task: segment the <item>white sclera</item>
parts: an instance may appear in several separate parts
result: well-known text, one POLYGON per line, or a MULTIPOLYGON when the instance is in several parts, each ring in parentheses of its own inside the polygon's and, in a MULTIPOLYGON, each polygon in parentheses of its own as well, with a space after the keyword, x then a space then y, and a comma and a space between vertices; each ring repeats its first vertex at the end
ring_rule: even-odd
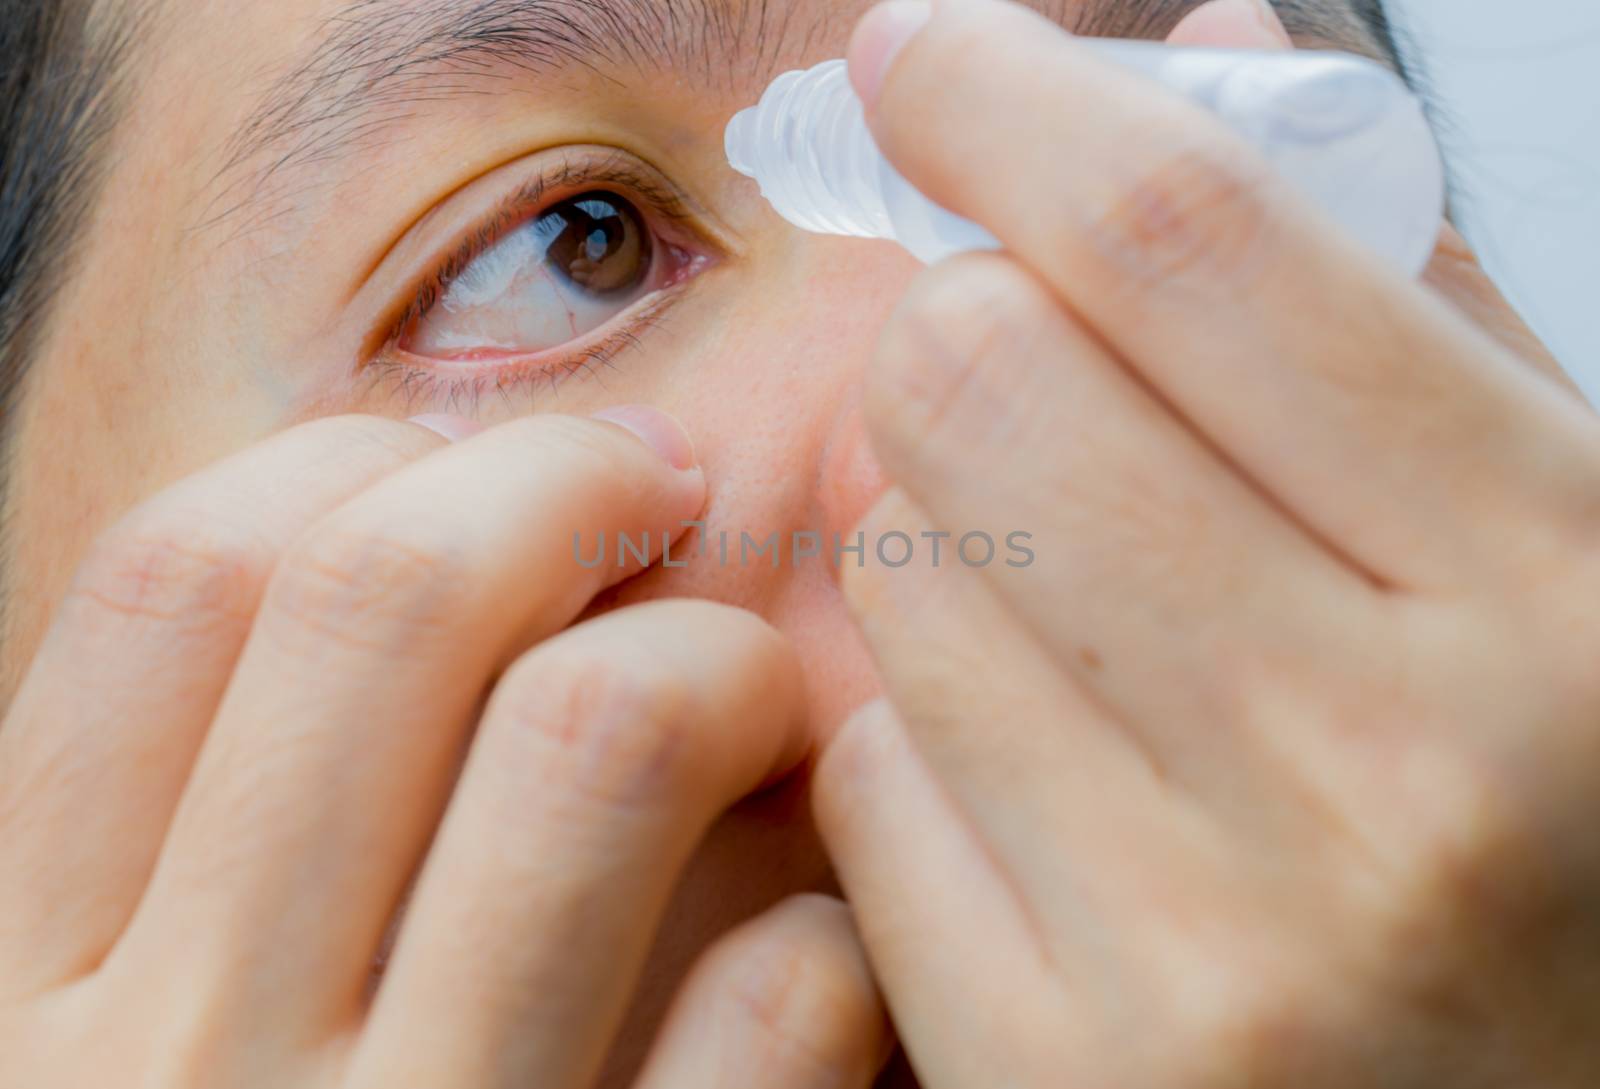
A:
MULTIPOLYGON (((1358 240, 1410 275, 1421 272, 1433 251, 1445 207, 1444 165, 1420 102, 1394 73, 1364 57, 1328 51, 1250 51, 1180 48, 1149 42, 1084 38, 1087 45, 1211 111, 1257 148, 1270 164, 1358 240)), ((841 59, 778 77, 757 106, 736 115, 726 131, 727 157, 735 169, 757 181, 764 196, 788 222, 812 232, 896 240, 929 263, 968 250, 1000 248, 990 232, 934 204, 898 175, 877 150, 841 59)))

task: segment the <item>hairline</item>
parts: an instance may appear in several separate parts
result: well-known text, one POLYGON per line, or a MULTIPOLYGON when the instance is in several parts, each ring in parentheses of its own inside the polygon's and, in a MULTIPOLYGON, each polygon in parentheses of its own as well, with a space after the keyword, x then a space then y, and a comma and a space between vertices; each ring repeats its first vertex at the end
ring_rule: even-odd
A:
POLYGON ((12 592, 10 495, 17 419, 58 311, 58 299, 80 265, 88 223, 98 203, 111 165, 107 149, 130 98, 130 59, 146 19, 147 0, 0 0, 0 52, 7 64, 0 76, 0 265, 0 650, 7 630, 12 592))

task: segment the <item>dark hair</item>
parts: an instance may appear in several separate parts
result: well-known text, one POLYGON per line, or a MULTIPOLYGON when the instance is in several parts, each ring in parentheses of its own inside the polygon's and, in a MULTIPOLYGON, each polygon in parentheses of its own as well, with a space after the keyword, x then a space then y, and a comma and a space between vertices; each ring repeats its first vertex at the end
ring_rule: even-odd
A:
POLYGON ((1407 81, 1415 84, 1414 73, 1409 61, 1402 51, 1396 30, 1386 13, 1384 0, 1347 0, 1341 5, 1330 5, 1322 0, 1272 0, 1284 15, 1286 24, 1292 32, 1308 34, 1326 39, 1331 43, 1354 45, 1352 34, 1366 38, 1376 58, 1388 63, 1407 81))
POLYGON ((131 29, 129 19, 98 10, 93 0, 0 0, 0 504, 4 501, 13 417, 54 296, 68 275, 83 223, 95 205, 104 164, 103 146, 115 123, 122 58, 131 29))

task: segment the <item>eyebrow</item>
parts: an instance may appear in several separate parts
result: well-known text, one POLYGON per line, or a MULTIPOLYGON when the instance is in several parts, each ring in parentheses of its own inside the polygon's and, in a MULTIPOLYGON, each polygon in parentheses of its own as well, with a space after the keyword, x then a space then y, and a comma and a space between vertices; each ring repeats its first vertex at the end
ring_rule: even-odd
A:
POLYGON ((797 10, 811 6, 784 0, 354 0, 324 21, 311 52, 272 84, 226 147, 202 229, 288 195, 281 190, 296 169, 335 161, 353 149, 381 141, 396 126, 430 104, 461 96, 507 92, 517 73, 535 75, 579 67, 616 82, 616 71, 631 69, 644 74, 671 71, 692 76, 703 88, 731 93, 741 84, 756 84, 775 72, 784 55, 804 54, 826 26, 826 12, 815 12, 807 25, 799 25, 797 10))
MULTIPOLYGON (((535 75, 580 68, 615 82, 620 71, 688 74, 709 94, 765 85, 786 58, 805 57, 835 19, 824 7, 787 0, 352 0, 324 21, 310 53, 273 82, 226 147, 199 230, 233 219, 235 234, 272 220, 293 205, 294 178, 301 170, 339 161, 355 149, 380 144, 401 123, 433 104, 463 96, 509 91, 518 73, 535 75)), ((1198 0, 1030 0, 1031 4, 1079 34, 1162 37, 1198 0)), ((1276 0, 1292 32, 1326 32, 1329 8, 1345 9, 1344 0, 1276 0)))

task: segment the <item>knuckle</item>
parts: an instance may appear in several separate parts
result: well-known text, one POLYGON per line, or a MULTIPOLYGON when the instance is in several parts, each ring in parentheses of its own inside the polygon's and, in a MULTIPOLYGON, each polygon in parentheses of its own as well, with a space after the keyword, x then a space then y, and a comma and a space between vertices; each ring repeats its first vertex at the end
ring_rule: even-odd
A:
POLYGON ((597 805, 603 808, 649 808, 679 794, 694 767, 691 731, 699 716, 698 701, 688 682, 663 665, 653 665, 636 655, 606 657, 592 650, 574 651, 551 647, 532 652, 510 669, 495 694, 491 720, 504 723, 517 756, 507 766, 541 766, 540 777, 581 810, 597 805))
POLYGON ((1594 852, 1588 837, 1573 834, 1575 811, 1553 798, 1511 802, 1509 784, 1486 763, 1477 769, 1454 773, 1449 803, 1428 805, 1420 830, 1413 829, 1396 864, 1394 878, 1379 894, 1385 897, 1368 916, 1366 929, 1381 978, 1389 993, 1410 1009, 1435 1010, 1459 1005, 1462 979, 1514 963, 1537 977, 1559 979, 1574 962, 1574 924, 1592 911, 1594 886, 1573 875, 1593 865, 1594 852))
POLYGON ((467 550, 447 535, 407 521, 367 524, 337 518, 313 530, 285 554, 269 586, 264 610, 273 620, 342 644, 372 649, 392 647, 394 640, 452 630, 464 599, 469 598, 473 580, 467 550))
POLYGON ((735 945, 726 958, 729 975, 726 993, 746 1023, 753 1026, 775 1065, 841 1073, 855 1070, 869 1057, 862 1053, 871 1036, 861 1028, 873 1024, 879 1015, 871 986, 848 942, 849 924, 843 907, 819 896, 809 898, 823 903, 783 906, 792 913, 804 912, 812 926, 772 928, 758 938, 735 945))
POLYGON ((1307 1051, 1326 1003, 1319 1002, 1319 982, 1326 987, 1331 966, 1315 972, 1279 945, 1270 956, 1219 959, 1215 949, 1200 949, 1191 944, 1183 958, 1183 971, 1170 976, 1173 982, 1168 1000, 1175 1046, 1168 1051, 1166 1061, 1177 1067, 1156 1071, 1158 1078, 1198 1086, 1234 1085, 1244 1070, 1256 1075, 1262 1085, 1293 1081, 1293 1062, 1307 1051))
POLYGON ((1274 221, 1273 176, 1267 164, 1248 149, 1229 140, 1191 140, 1177 151, 1164 153, 1154 165, 1142 165, 1090 215, 1088 231, 1090 242, 1124 274, 1130 274, 1144 288, 1199 286, 1213 291, 1219 282, 1239 289, 1262 271, 1274 221))
POLYGON ((956 431, 959 438, 981 439, 1011 425, 1018 388, 1027 378, 1028 357, 1050 314, 1051 303, 1031 276, 1009 259, 987 255, 972 255, 938 265, 924 273, 906 295, 887 327, 867 387, 866 412, 870 423, 893 436, 920 444, 932 433, 956 431))
POLYGON ((146 510, 132 514, 97 540, 68 591, 69 603, 87 603, 95 610, 120 620, 149 621, 200 630, 249 618, 260 581, 270 562, 263 542, 210 516, 181 517, 165 511, 146 510))
POLYGON ((1264 1075, 1268 1084, 1288 1074, 1295 1056, 1304 1054, 1312 1029, 1310 1011, 1316 1008, 1312 994, 1296 988, 1260 983, 1248 988, 1236 983, 1204 1013, 1197 1014, 1194 1028, 1199 1044, 1189 1053, 1195 1056, 1201 1068, 1186 1072, 1197 1085, 1232 1084, 1242 1070, 1264 1075))
POLYGON ((1392 840, 1388 862, 1393 879, 1386 887, 1378 928, 1398 948, 1418 948, 1417 938, 1446 926, 1465 931, 1463 938, 1503 931, 1517 925, 1519 913, 1538 904, 1533 882, 1539 838, 1528 817, 1512 798, 1512 787, 1483 760, 1441 754, 1429 761, 1428 795, 1425 804, 1417 806, 1407 834, 1392 840))

